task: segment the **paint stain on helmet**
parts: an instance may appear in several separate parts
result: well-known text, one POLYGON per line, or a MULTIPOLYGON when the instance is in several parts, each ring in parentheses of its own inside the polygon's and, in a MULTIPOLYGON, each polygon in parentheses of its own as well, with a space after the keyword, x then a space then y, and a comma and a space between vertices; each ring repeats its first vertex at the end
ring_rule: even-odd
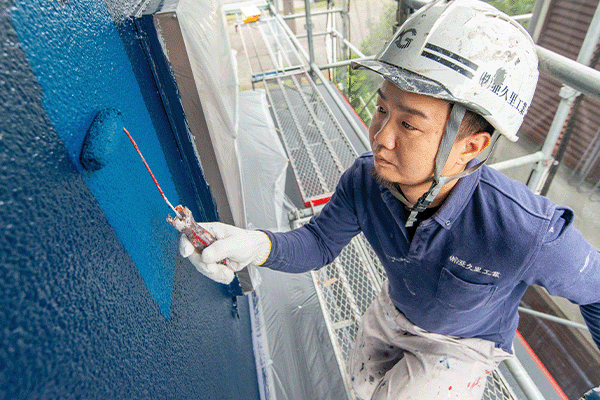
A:
POLYGON ((493 79, 493 86, 499 86, 503 84, 506 77, 506 72, 503 68, 499 68, 496 72, 496 73, 493 79))

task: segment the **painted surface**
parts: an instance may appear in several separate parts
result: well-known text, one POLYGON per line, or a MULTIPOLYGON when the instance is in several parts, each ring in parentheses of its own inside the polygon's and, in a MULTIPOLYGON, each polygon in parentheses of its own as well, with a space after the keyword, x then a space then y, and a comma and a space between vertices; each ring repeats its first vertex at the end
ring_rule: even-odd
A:
POLYGON ((111 106, 122 113, 125 126, 133 135, 166 194, 175 205, 179 203, 162 151, 119 35, 103 2, 69 2, 64 6, 52 1, 22 1, 11 13, 11 19, 38 81, 44 93, 43 104, 49 118, 65 146, 71 160, 82 176, 142 275, 149 289, 164 315, 168 317, 170 307, 175 255, 176 232, 163 222, 168 211, 156 189, 134 149, 124 135, 104 168, 91 173, 84 171, 79 159, 85 135, 99 111, 111 106), (139 196, 148 192, 151 196, 139 196))
POLYGON ((7 0, 0 0, 0 235, 0 398, 169 398, 246 399, 258 398, 247 301, 239 297, 239 318, 233 317, 230 288, 208 281, 176 253, 176 231, 164 221, 169 211, 130 143, 123 137, 104 167, 94 172, 84 171, 78 159, 86 132, 99 110, 111 107, 122 112, 124 124, 135 138, 170 201, 185 203, 207 219, 217 219, 212 199, 200 198, 190 191, 176 145, 131 22, 115 25, 101 0, 56 1, 52 0, 24 0, 14 4, 7 0))

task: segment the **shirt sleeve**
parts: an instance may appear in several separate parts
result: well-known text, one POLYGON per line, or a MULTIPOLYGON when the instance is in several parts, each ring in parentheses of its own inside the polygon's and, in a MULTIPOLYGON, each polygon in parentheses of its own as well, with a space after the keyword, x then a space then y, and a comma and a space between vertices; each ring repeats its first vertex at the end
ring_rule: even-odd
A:
POLYGON ((593 339, 599 349, 600 349, 600 303, 594 303, 596 304, 584 305, 580 306, 581 313, 589 329, 593 339))
POLYGON ((360 230, 355 210, 355 206, 353 193, 355 184, 353 178, 356 168, 356 163, 343 174, 334 193, 329 201, 323 208, 320 214, 312 218, 306 225, 288 232, 277 233, 265 231, 271 240, 271 251, 267 260, 262 266, 285 272, 300 273, 320 268, 332 262, 342 249, 360 230))
POLYGON ((546 232, 535 263, 537 276, 534 282, 546 288, 551 295, 561 296, 580 306, 581 311, 592 336, 596 344, 600 349, 600 254, 582 235, 573 225, 573 211, 567 208, 557 207, 546 232))

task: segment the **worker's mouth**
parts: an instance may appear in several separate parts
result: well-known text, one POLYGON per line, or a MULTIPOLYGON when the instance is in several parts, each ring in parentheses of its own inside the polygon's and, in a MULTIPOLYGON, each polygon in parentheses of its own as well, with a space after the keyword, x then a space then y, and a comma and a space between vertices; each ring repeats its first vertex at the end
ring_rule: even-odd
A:
POLYGON ((374 161, 376 165, 385 166, 392 166, 395 165, 384 158, 375 154, 374 155, 374 161))

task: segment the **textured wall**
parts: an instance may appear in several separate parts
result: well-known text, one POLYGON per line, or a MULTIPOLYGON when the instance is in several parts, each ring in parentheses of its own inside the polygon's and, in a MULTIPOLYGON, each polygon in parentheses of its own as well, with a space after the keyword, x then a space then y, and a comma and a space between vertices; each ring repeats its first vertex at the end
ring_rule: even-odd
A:
POLYGON ((201 277, 188 262, 177 257, 175 231, 163 220, 169 212, 127 138, 115 146, 115 151, 104 168, 92 173, 83 170, 78 157, 84 137, 98 110, 109 107, 118 109, 172 203, 185 203, 205 219, 217 219, 211 197, 191 192, 175 142, 132 24, 124 21, 115 26, 103 2, 96 0, 23 0, 16 3, 0 0, 0 257, 0 398, 169 398, 250 399, 258 397, 246 298, 238 300, 240 319, 232 317, 231 290, 201 277))

